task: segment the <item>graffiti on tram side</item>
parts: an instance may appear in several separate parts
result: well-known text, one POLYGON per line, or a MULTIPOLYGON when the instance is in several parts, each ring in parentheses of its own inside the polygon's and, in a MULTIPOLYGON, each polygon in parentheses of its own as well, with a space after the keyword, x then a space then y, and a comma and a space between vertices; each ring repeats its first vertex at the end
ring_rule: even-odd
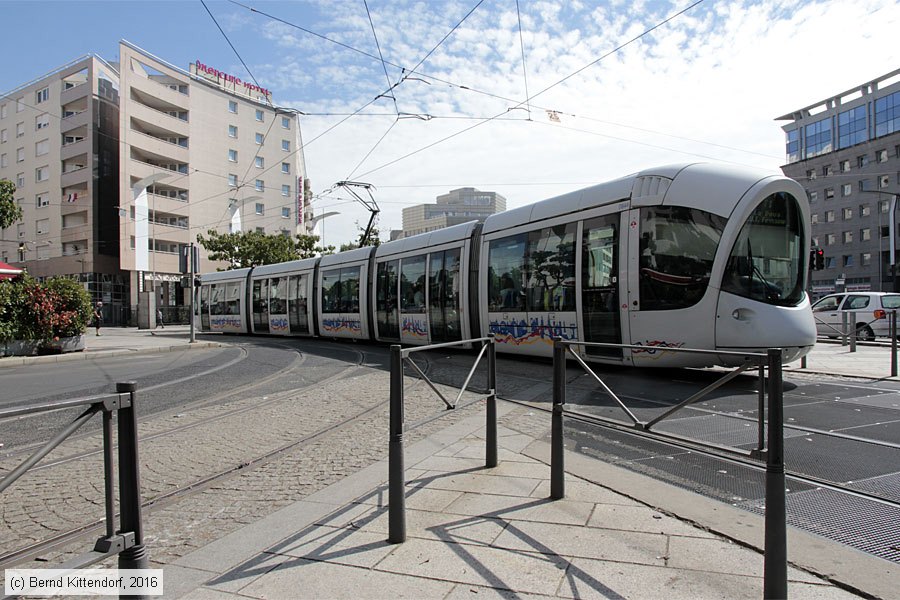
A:
POLYGON ((323 320, 323 331, 334 334, 341 333, 348 333, 359 334, 361 331, 361 323, 359 319, 339 318, 328 318, 323 320))
POLYGON ((427 338, 427 328, 424 322, 421 318, 409 317, 404 316, 401 325, 401 331, 404 336, 425 339, 427 338))
POLYGON ((550 317, 532 317, 529 322, 522 318, 518 319, 514 318, 495 320, 490 321, 489 331, 495 335, 497 343, 508 343, 518 346, 540 343, 551 344, 554 337, 559 337, 565 340, 577 340, 577 325, 574 320, 570 322, 550 317))
POLYGON ((212 315, 210 318, 210 330, 213 331, 239 332, 243 332, 242 320, 240 316, 234 315, 212 315))
POLYGON ((632 355, 643 355, 647 357, 657 357, 661 356, 665 353, 667 348, 681 348, 685 345, 684 342, 670 342, 662 340, 646 340, 642 342, 638 341, 633 344, 635 345, 643 347, 639 349, 632 349, 632 355))
POLYGON ((270 320, 270 332, 289 332, 289 320, 285 317, 271 317, 270 320))

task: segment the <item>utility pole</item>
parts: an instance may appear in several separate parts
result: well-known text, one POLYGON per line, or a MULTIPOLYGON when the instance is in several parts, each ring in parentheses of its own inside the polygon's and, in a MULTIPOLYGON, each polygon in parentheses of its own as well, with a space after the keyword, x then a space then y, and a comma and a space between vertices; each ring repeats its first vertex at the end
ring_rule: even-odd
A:
POLYGON ((194 258, 195 246, 193 242, 191 242, 189 248, 189 262, 190 290, 190 304, 189 309, 190 313, 189 317, 190 331, 189 343, 196 343, 195 332, 195 325, 194 321, 195 311, 196 292, 195 277, 195 260, 194 258))

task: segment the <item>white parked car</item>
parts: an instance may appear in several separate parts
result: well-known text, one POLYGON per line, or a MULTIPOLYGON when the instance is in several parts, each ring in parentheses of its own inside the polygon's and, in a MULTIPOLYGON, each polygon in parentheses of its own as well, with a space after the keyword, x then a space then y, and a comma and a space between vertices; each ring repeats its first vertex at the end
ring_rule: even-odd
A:
POLYGON ((877 337, 890 337, 890 325, 888 311, 900 308, 900 294, 881 292, 847 292, 825 296, 812 305, 818 335, 834 338, 840 336, 842 332, 843 314, 854 312, 858 339, 863 340, 873 340, 877 337))

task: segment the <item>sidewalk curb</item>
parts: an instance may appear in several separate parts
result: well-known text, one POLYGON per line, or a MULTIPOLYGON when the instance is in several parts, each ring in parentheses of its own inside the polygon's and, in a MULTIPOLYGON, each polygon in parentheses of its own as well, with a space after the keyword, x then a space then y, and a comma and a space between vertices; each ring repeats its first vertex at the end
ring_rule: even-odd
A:
POLYGON ((95 358, 101 358, 127 356, 133 356, 145 354, 152 354, 183 350, 206 349, 224 347, 228 345, 218 342, 196 342, 192 344, 187 343, 168 346, 164 346, 135 349, 82 351, 64 354, 24 357, 8 357, 0 358, 0 368, 39 364, 49 364, 88 360, 95 358))

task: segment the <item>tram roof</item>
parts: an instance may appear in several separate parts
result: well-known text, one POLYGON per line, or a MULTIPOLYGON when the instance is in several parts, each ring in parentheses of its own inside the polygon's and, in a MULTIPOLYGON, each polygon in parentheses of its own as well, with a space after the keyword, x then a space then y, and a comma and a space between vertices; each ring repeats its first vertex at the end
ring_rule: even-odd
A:
POLYGON ((339 264, 343 264, 358 261, 368 260, 374 248, 370 246, 364 247, 329 255, 321 256, 320 267, 324 267, 339 264))
POLYGON ((315 269, 314 268, 319 258, 310 258, 272 264, 259 266, 254 269, 253 276, 266 276, 286 272, 296 272, 315 269))
POLYGON ((200 277, 202 283, 207 283, 221 281, 245 279, 251 268, 241 268, 230 270, 213 272, 201 274, 200 277))
POLYGON ((477 221, 472 221, 408 237, 381 244, 376 251, 376 258, 394 255, 413 250, 438 246, 443 244, 461 241, 470 238, 474 229, 480 225, 477 221))

